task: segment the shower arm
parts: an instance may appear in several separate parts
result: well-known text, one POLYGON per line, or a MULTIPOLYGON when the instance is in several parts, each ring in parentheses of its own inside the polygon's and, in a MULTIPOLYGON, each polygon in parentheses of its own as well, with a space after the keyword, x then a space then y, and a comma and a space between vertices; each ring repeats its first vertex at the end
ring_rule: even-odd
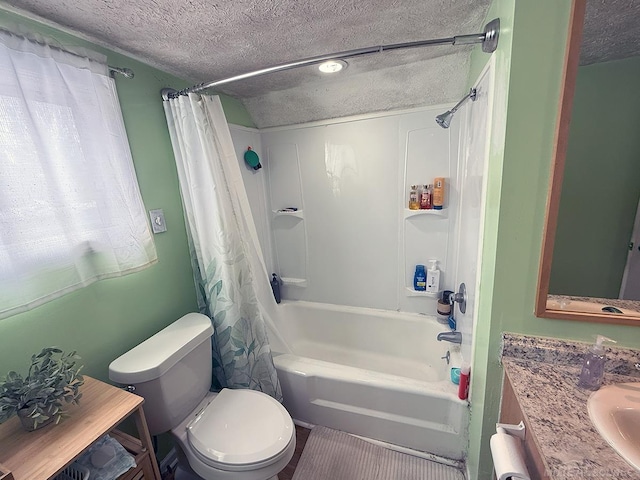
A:
POLYGON ((454 114, 462 105, 466 100, 470 99, 473 101, 477 100, 476 99, 477 91, 475 88, 471 88, 468 94, 459 101, 454 107, 449 110, 449 113, 454 114))
POLYGON ((475 34, 461 35, 452 37, 376 46, 311 57, 234 76, 219 80, 198 84, 178 91, 170 88, 164 88, 161 92, 162 98, 166 100, 190 93, 197 93, 210 88, 254 77, 321 63, 330 60, 339 60, 387 51, 410 48, 439 45, 457 45, 482 44, 482 50, 487 53, 491 53, 496 50, 498 42, 500 22, 498 17, 485 25, 484 32, 475 34))

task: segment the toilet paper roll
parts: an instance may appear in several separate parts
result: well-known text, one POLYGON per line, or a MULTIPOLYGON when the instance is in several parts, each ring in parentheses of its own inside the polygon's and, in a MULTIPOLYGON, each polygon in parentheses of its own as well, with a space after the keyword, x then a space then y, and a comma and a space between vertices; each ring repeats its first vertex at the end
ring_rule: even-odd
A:
POLYGON ((530 480, 530 476, 525 464, 522 441, 518 438, 505 433, 495 433, 490 440, 490 446, 493 459, 497 480, 505 480, 509 478, 521 480, 530 480))

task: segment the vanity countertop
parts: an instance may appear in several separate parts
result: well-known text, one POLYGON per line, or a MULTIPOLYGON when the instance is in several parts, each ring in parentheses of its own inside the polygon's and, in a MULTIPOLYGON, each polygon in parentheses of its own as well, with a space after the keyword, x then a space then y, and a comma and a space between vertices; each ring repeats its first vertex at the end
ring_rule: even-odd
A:
MULTIPOLYGON (((577 382, 581 367, 581 359, 589 344, 560 341, 557 351, 553 339, 540 339, 542 345, 536 343, 536 338, 504 334, 502 361, 505 373, 509 378, 518 402, 534 436, 548 475, 552 480, 585 479, 640 479, 640 473, 615 452, 593 427, 587 409, 587 400, 592 392, 578 387, 577 382)), ((609 349, 612 358, 608 359, 604 383, 608 384, 640 381, 639 372, 633 370, 634 361, 640 361, 640 352, 626 349, 609 349)))

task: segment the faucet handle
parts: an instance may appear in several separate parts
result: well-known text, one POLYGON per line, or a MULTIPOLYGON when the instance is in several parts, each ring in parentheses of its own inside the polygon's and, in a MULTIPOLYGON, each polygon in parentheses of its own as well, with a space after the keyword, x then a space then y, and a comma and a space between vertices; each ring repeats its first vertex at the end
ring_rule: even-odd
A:
POLYGON ((453 300, 451 301, 459 304, 459 309, 462 314, 466 313, 467 299, 466 291, 466 287, 465 283, 461 283, 459 287, 458 293, 456 293, 450 297, 453 300))

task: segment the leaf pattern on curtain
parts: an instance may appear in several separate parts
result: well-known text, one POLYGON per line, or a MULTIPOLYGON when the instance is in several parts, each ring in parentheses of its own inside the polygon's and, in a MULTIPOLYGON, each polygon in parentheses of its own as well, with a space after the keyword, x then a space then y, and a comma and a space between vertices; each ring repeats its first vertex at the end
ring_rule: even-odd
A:
POLYGON ((235 261, 233 267, 237 272, 237 286, 223 282, 221 270, 217 268, 217 259, 213 260, 206 269, 206 278, 201 278, 199 284, 200 291, 205 293, 205 303, 200 310, 213 319, 214 330, 213 367, 212 385, 216 388, 230 387, 235 388, 249 388, 267 393, 276 392, 275 397, 281 396, 280 390, 263 322, 254 320, 262 318, 255 296, 250 294, 251 282, 247 262, 242 251, 233 253, 235 261), (240 302, 234 301, 238 294, 246 297, 240 302), (242 301, 242 308, 238 307, 242 301))
POLYGON ((178 171, 187 227, 187 234, 200 312, 211 318, 214 328, 212 347, 212 359, 213 369, 212 388, 249 388, 264 392, 281 401, 282 395, 271 353, 262 312, 258 302, 247 242, 250 233, 244 228, 243 213, 237 201, 237 195, 245 195, 242 182, 233 180, 241 177, 229 131, 218 97, 207 98, 192 95, 164 102, 178 171))

